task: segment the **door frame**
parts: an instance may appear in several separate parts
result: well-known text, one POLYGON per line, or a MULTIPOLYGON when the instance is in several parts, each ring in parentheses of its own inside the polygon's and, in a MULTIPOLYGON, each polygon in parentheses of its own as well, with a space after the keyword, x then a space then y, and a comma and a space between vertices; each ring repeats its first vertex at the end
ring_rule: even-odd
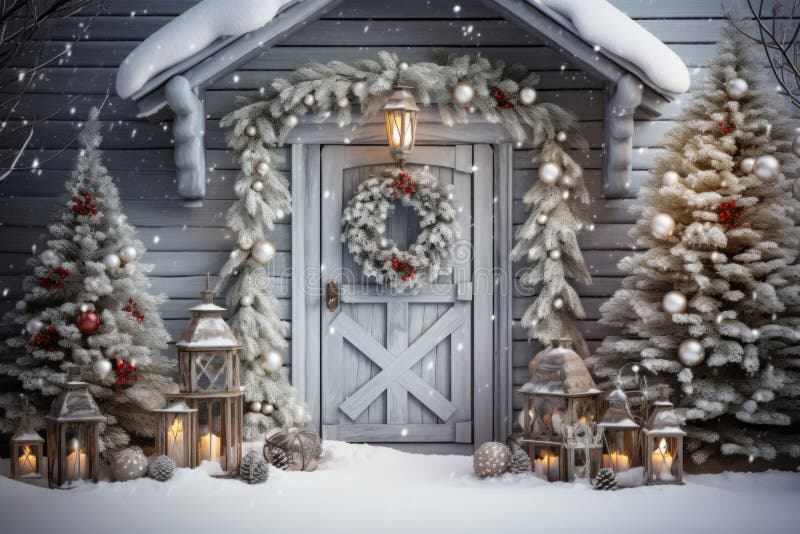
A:
MULTIPOLYGON (((492 218, 473 216, 474 225, 492 225, 493 247, 487 257, 474 258, 474 271, 482 270, 491 276, 476 277, 473 323, 480 321, 493 322, 491 339, 473 339, 473 447, 492 440, 505 441, 512 424, 512 314, 513 280, 510 257, 513 235, 513 196, 512 192, 513 146, 510 139, 498 139, 496 132, 487 130, 484 144, 472 134, 467 141, 460 139, 456 128, 451 129, 446 140, 436 128, 432 139, 425 139, 423 124, 419 126, 418 144, 475 145, 474 150, 488 150, 494 162, 494 169, 475 169, 473 195, 490 195, 494 198, 492 218), (486 379, 482 385, 476 381, 479 376, 486 379)), ((291 381, 306 404, 317 430, 321 431, 321 393, 322 385, 320 323, 325 280, 321 264, 321 203, 324 193, 321 188, 322 145, 350 144, 341 140, 341 130, 334 138, 334 132, 320 129, 317 135, 304 138, 305 143, 291 144, 292 246, 291 381)))

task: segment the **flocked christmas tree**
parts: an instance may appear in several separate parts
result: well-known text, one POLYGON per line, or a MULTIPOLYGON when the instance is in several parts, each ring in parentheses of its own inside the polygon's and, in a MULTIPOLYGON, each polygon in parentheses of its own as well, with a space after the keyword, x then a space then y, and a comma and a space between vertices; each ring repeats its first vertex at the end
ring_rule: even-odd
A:
POLYGON ((774 86, 760 80, 762 68, 749 50, 751 44, 729 24, 705 83, 696 91, 676 126, 668 133, 652 179, 640 189, 639 221, 631 233, 642 252, 621 260, 619 268, 628 275, 619 291, 601 309, 604 323, 620 327, 624 336, 606 338, 592 362, 596 374, 611 380, 628 362, 637 362, 674 387, 677 412, 685 420, 688 432, 688 451, 697 463, 718 452, 773 460, 779 453, 800 456, 800 442, 788 427, 800 407, 800 329, 796 314, 800 295, 798 203, 788 191, 797 174, 797 161, 789 151, 793 133, 774 86))
MULTIPOLYGON (((69 368, 77 366, 108 421, 103 430, 103 444, 107 450, 116 450, 128 444, 131 436, 150 437, 155 427, 149 410, 164 407, 164 393, 174 391, 174 384, 164 373, 168 371, 168 363, 159 352, 167 346, 168 336, 158 312, 162 297, 149 294, 148 265, 138 262, 145 250, 121 210, 118 191, 101 160, 99 112, 94 108, 79 137, 81 148, 72 177, 68 180, 57 220, 48 227, 47 250, 28 259, 33 272, 24 281, 25 296, 4 319, 22 330, 21 334, 6 341, 6 349, 14 358, 0 365, 0 373, 18 379, 38 409, 37 424, 42 427, 42 417, 54 396, 61 392, 69 368)), ((8 393, 0 397, 3 417, 0 421, 0 431, 9 432, 17 415, 15 394, 8 393)))

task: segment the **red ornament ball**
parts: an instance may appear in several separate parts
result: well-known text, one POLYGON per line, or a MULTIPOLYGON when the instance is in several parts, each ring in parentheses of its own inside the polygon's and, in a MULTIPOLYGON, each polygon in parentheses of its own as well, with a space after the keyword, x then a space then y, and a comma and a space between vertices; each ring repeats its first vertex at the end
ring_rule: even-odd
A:
POLYGON ((98 314, 93 311, 79 313, 76 319, 76 324, 79 330, 82 334, 89 335, 94 334, 99 328, 101 323, 98 314))

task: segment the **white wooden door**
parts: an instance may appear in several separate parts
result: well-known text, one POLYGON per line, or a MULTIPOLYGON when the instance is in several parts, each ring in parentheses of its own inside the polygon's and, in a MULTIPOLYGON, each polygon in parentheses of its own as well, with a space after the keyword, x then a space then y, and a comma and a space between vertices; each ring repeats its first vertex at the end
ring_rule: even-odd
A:
MULTIPOLYGON (((473 363, 474 311, 473 260, 478 246, 482 257, 491 257, 492 236, 476 236, 472 226, 476 208, 485 217, 492 212, 492 197, 475 198, 473 185, 476 166, 492 169, 491 150, 476 151, 472 145, 417 147, 409 164, 410 171, 423 165, 444 184, 452 184, 462 237, 453 249, 453 274, 440 276, 436 283, 409 293, 397 293, 364 278, 341 239, 342 210, 361 182, 392 163, 386 147, 328 146, 322 150, 322 210, 321 221, 323 282, 336 281, 340 286, 340 305, 333 311, 322 305, 322 438, 361 442, 443 444, 473 444, 473 363), (476 161, 475 153, 484 159, 489 161, 476 161)), ((417 238, 418 226, 415 213, 398 204, 385 232, 404 250, 417 238)), ((481 325, 479 330, 491 338, 491 325, 481 325)))

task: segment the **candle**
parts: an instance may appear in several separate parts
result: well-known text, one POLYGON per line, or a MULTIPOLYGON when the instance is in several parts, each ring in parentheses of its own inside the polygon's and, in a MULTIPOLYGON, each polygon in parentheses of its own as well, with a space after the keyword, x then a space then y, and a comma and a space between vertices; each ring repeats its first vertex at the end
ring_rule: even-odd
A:
POLYGON ((181 417, 176 416, 168 430, 167 439, 167 455, 174 460, 178 467, 186 467, 185 463, 183 441, 184 437, 181 417))
POLYGON ((559 457, 548 453, 543 453, 541 457, 534 462, 534 473, 550 481, 556 481, 560 479, 559 466, 559 457))
POLYGON ((200 460, 207 460, 218 461, 221 457, 221 442, 220 437, 210 432, 200 437, 200 460))
POLYGON ((610 454, 603 454, 602 459, 602 463, 604 467, 612 467, 616 473, 620 472, 627 471, 630 469, 630 458, 626 455, 615 451, 610 454))
POLYGON ((65 463, 65 481, 73 481, 87 479, 88 468, 87 463, 87 456, 84 449, 79 449, 79 442, 74 438, 71 443, 72 452, 67 455, 65 463))
POLYGON ((673 459, 671 453, 667 452, 667 445, 666 440, 662 438, 658 447, 653 453, 651 457, 651 464, 652 468, 651 479, 656 479, 664 481, 674 480, 674 476, 672 474, 673 459))
POLYGON ((37 466, 37 458, 29 446, 23 446, 22 453, 18 458, 19 470, 19 474, 21 476, 35 473, 37 466))

